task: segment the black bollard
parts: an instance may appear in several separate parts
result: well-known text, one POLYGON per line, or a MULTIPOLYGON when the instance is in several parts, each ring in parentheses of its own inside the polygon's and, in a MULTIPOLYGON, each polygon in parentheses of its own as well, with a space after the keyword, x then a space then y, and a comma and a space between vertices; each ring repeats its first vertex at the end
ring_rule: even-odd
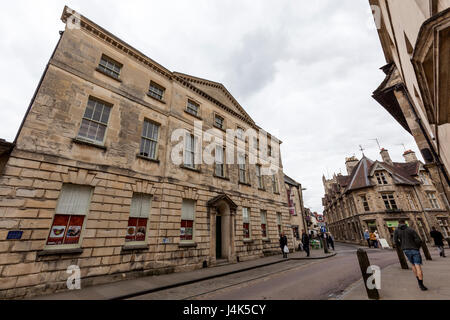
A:
POLYGON ((447 243, 448 243, 450 249, 450 237, 448 238, 446 238, 447 243))
POLYGON ((427 260, 431 261, 432 259, 431 255, 428 249, 427 245, 425 241, 422 242, 422 247, 426 260, 427 260))
POLYGON ((321 238, 321 244, 322 244, 324 249, 324 253, 327 254, 329 253, 326 241, 324 238, 321 238))
POLYGON ((401 264, 402 269, 408 270, 409 268, 407 263, 406 258, 403 252, 399 246, 398 245, 394 245, 399 259, 400 264, 401 264))
POLYGON ((357 252, 358 259, 362 274, 364 283, 367 293, 369 299, 378 300, 380 299, 379 294, 377 289, 376 288, 372 289, 367 288, 367 281, 370 275, 366 272, 371 265, 368 258, 367 253, 366 251, 362 249, 358 249, 357 252))

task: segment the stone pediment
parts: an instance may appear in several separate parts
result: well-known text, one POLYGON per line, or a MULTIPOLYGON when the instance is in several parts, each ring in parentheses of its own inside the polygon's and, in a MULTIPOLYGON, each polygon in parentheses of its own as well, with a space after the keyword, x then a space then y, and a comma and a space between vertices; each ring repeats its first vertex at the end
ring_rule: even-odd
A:
POLYGON ((246 113, 244 109, 230 93, 225 86, 220 83, 177 72, 172 73, 178 77, 188 82, 199 90, 203 92, 221 104, 231 109, 235 113, 253 125, 256 125, 252 118, 246 113))

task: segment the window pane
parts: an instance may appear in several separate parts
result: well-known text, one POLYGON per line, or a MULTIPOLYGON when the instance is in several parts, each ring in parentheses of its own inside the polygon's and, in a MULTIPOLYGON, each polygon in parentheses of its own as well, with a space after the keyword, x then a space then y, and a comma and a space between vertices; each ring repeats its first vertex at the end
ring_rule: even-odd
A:
POLYGON ((90 204, 90 199, 92 191, 92 188, 87 186, 82 186, 67 184, 65 184, 62 189, 61 192, 56 210, 56 213, 60 214, 77 215, 86 215, 88 212, 90 204))
POLYGON ((71 216, 68 224, 68 228, 66 234, 64 242, 64 244, 78 244, 81 236, 81 233, 85 217, 86 216, 71 216))
POLYGON ((195 201, 191 200, 183 200, 182 205, 182 220, 194 220, 194 216, 195 212, 194 211, 195 205, 195 201))

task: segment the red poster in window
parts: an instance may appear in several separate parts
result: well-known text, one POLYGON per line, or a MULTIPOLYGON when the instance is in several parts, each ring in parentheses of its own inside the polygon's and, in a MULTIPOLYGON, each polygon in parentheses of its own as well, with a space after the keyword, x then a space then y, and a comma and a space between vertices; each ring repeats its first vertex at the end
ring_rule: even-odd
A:
POLYGON ((244 223, 243 230, 244 228, 244 239, 248 239, 250 238, 249 225, 248 223, 244 223))
POLYGON ((265 238, 267 237, 266 225, 264 224, 261 225, 262 231, 262 237, 265 238))
POLYGON ((84 222, 85 217, 83 216, 71 216, 69 221, 67 230, 65 238, 64 244, 78 244, 81 236, 82 227, 84 222))
POLYGON ((147 221, 147 219, 138 219, 136 233, 136 240, 134 241, 145 241, 146 237, 147 221))
POLYGON ((64 239, 67 227, 70 217, 71 216, 59 215, 55 215, 54 221, 50 231, 50 234, 48 238, 47 245, 60 245, 64 244, 64 239))
POLYGON ((128 242, 135 241, 136 237, 137 229, 137 225, 138 219, 136 218, 130 218, 129 221, 126 237, 126 242, 128 242))

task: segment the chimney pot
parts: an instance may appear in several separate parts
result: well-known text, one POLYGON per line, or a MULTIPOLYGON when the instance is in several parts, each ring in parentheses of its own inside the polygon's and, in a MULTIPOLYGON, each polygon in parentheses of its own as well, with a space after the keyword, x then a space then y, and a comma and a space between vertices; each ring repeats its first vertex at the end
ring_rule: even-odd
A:
POLYGON ((410 150, 406 151, 403 155, 405 159, 405 161, 406 163, 418 161, 418 160, 414 151, 410 150))

